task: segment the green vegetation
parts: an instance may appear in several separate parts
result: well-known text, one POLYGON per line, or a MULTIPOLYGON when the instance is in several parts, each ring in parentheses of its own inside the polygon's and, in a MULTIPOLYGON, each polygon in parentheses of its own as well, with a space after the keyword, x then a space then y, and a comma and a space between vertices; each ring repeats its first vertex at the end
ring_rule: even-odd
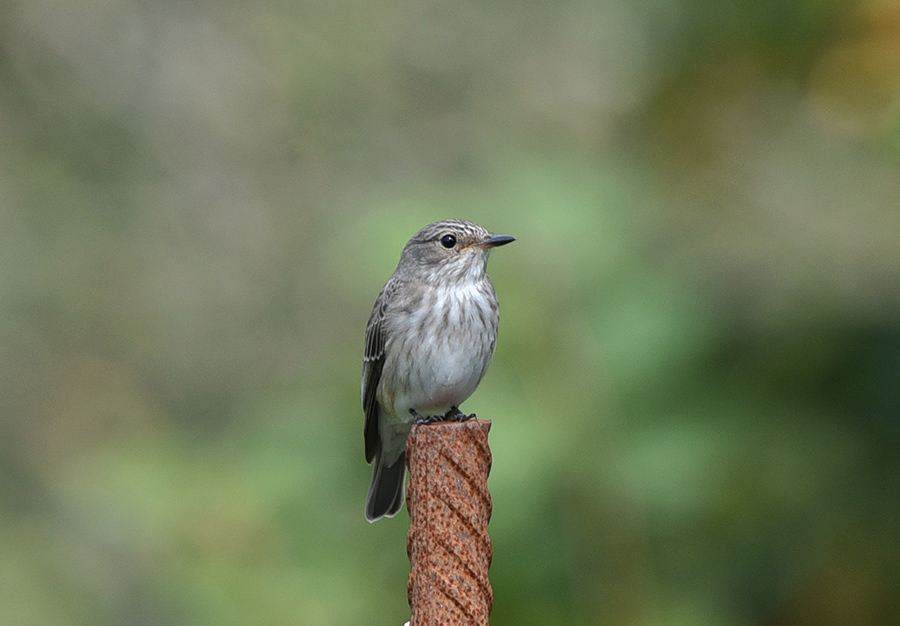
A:
POLYGON ((409 236, 429 221, 461 216, 519 240, 490 261, 503 312, 499 348, 489 375, 464 408, 492 421, 495 626, 876 626, 900 623, 900 23, 897 4, 886 0, 722 3, 708 1, 364 2, 138 3, 114 0, 103 3, 11 3, 0 12, 0 624, 54 626, 401 625, 406 619, 406 515, 370 526, 362 515, 370 468, 364 463, 359 385, 364 327, 370 306, 409 236))

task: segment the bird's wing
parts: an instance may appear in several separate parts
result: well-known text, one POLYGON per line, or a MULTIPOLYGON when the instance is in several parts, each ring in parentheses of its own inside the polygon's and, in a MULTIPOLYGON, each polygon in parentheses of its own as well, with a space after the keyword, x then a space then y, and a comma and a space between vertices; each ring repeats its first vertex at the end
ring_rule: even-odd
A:
POLYGON ((386 341, 384 323, 387 305, 398 286, 398 281, 390 280, 382 290, 375 302, 367 324, 362 376, 362 405, 365 417, 364 435, 366 460, 371 464, 380 450, 380 438, 378 430, 378 415, 379 409, 376 397, 376 393, 382 372, 386 341))

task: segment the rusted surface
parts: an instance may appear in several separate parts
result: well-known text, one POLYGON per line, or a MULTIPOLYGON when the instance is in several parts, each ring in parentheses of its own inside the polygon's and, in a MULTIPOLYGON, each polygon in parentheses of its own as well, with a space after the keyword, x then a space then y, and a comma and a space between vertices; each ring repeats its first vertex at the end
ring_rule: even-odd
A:
POLYGON ((488 626, 493 599, 488 573, 492 558, 492 545, 487 531, 493 505, 486 485, 492 461, 488 441, 491 421, 470 420, 463 422, 444 422, 413 427, 407 443, 407 455, 410 472, 408 499, 411 521, 407 544, 411 567, 408 585, 408 596, 412 614, 410 626, 488 626))

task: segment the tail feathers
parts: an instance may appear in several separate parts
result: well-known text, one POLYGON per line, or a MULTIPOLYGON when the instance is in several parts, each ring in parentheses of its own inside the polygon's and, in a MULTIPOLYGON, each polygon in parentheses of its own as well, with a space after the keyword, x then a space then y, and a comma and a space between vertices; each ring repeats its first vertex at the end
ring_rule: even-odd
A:
POLYGON ((384 517, 394 517, 401 509, 405 500, 405 486, 406 464, 404 452, 391 466, 384 465, 380 454, 375 461, 372 480, 366 503, 366 519, 370 522, 374 522, 384 517))

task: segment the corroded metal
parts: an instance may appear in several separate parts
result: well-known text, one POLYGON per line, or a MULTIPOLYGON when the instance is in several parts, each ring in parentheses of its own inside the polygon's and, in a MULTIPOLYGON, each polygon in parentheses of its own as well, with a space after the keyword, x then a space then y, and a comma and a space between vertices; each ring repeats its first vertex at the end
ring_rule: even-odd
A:
POLYGON ((408 597, 412 613, 411 626, 488 626, 493 599, 488 573, 492 558, 492 545, 487 531, 493 505, 486 485, 492 460, 487 438, 492 422, 473 420, 463 422, 444 422, 413 427, 407 443, 407 455, 410 472, 408 499, 411 521, 407 544, 411 567, 408 585, 408 597))

